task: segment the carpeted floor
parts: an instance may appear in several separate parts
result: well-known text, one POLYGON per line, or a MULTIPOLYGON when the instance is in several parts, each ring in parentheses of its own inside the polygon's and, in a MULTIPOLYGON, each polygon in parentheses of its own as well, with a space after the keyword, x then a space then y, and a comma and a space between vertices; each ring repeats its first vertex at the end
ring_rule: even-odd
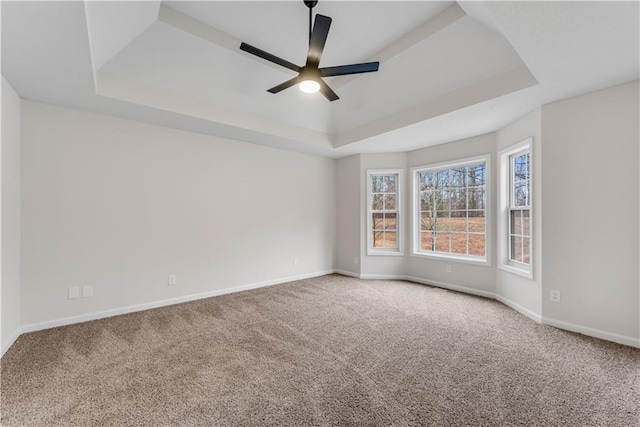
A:
POLYGON ((3 426, 89 426, 382 425, 474 426, 505 425, 574 426, 637 426, 640 421, 640 350, 578 335, 535 323, 497 302, 402 281, 366 281, 332 275, 23 335, 1 360, 1 421, 3 426))

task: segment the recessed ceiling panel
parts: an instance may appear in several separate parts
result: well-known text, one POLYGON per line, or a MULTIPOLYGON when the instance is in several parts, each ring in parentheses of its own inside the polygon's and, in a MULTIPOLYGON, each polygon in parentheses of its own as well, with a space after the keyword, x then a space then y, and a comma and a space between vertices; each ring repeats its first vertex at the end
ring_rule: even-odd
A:
MULTIPOLYGON (((465 88, 499 75, 524 66, 518 55, 502 36, 462 13, 458 6, 447 3, 433 3, 426 7, 423 3, 408 2, 405 10, 383 2, 374 2, 370 7, 358 2, 327 2, 328 13, 350 19, 356 31, 346 30, 341 37, 338 27, 332 26, 329 39, 344 42, 326 45, 323 60, 332 53, 338 62, 353 62, 358 55, 364 60, 374 59, 376 50, 381 52, 418 25, 427 26, 445 8, 458 8, 461 17, 449 21, 425 38, 406 45, 404 49, 381 63, 380 72, 348 77, 326 78, 330 85, 336 84, 341 99, 330 103, 320 94, 303 94, 295 86, 276 95, 270 94, 266 90, 295 76, 294 72, 247 55, 234 46, 241 40, 246 40, 288 60, 296 55, 266 46, 295 46, 291 41, 300 38, 292 34, 288 23, 267 31, 264 23, 295 18, 296 2, 195 2, 171 4, 189 15, 187 24, 174 24, 158 21, 104 66, 103 71, 153 87, 195 97, 237 112, 255 114, 286 126, 294 126, 335 136, 340 145, 350 142, 354 137, 340 138, 340 134, 386 118, 418 104, 438 99, 447 94, 455 92, 460 100, 465 100, 465 88), (222 37, 206 38, 188 25, 203 25, 222 37), (372 22, 363 24, 361 9, 367 7, 366 17, 372 22), (257 30, 263 31, 263 38, 257 38, 257 30), (254 13, 261 14, 261 19, 253 18, 254 13), (417 17, 426 17, 426 21, 420 22, 417 17), (241 24, 230 25, 228 21, 241 24)), ((406 120, 386 120, 384 130, 388 131, 407 124, 406 120)), ((306 33, 302 37, 302 58, 306 56, 306 33)), ((462 101, 450 104, 456 108, 467 106, 462 101)), ((494 97, 506 93, 498 87, 494 97)), ((479 102, 477 97, 470 98, 469 103, 479 102)), ((437 110, 441 115, 451 110, 437 110)), ((493 97, 491 93, 480 100, 493 97)))
POLYGON ((275 96, 265 90, 293 77, 295 73, 285 69, 280 70, 257 62, 238 51, 234 52, 165 24, 158 22, 123 50, 101 69, 117 76, 154 86, 161 90, 168 90, 202 99, 217 105, 225 105, 232 109, 253 113, 294 126, 298 126, 327 133, 329 125, 329 105, 324 98, 302 93, 296 87, 275 96))

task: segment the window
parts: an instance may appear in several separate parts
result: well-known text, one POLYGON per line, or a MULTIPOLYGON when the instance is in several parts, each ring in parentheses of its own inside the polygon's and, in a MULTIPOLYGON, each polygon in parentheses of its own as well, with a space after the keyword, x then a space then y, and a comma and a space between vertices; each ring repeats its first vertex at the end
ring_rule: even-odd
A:
POLYGON ((487 175, 488 156, 480 158, 471 159, 451 164, 437 165, 413 169, 414 181, 414 254, 419 255, 450 258, 478 262, 487 263, 487 175))
POLYGON ((500 153, 501 163, 501 185, 500 204, 501 208, 500 221, 500 268, 531 278, 531 238, 532 234, 531 201, 531 139, 528 139, 500 153))
POLYGON ((368 255, 402 255, 402 249, 400 227, 400 212, 401 178, 402 174, 400 170, 369 170, 367 174, 367 183, 368 205, 367 214, 368 234, 368 255))
POLYGON ((509 218, 509 259, 518 262, 526 264, 530 264, 530 162, 530 153, 527 151, 510 156, 510 174, 509 179, 510 195, 509 218))

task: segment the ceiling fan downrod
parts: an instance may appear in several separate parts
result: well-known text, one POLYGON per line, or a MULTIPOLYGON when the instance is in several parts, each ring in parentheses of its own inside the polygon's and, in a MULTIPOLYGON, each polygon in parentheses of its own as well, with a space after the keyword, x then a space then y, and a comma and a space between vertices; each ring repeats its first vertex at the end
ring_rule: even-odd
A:
POLYGON ((303 0, 304 4, 309 8, 309 42, 310 44, 312 33, 312 10, 317 4, 318 0, 303 0))

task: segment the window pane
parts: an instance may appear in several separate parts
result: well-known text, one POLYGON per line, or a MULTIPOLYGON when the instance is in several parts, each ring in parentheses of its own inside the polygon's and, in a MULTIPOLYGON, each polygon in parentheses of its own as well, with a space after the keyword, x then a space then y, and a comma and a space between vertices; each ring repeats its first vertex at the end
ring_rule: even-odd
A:
POLYGON ((469 232, 482 232, 482 233, 486 232, 485 218, 483 217, 473 217, 469 216, 468 221, 469 232))
POLYGON ((372 206, 372 210, 382 210, 383 208, 383 195, 381 194, 375 194, 373 195, 372 206))
POLYGON ((383 247, 390 248, 396 248, 398 247, 397 240, 397 233, 394 231, 386 231, 384 235, 384 240, 383 247))
POLYGON ((468 209, 472 210, 479 209, 486 209, 485 200, 485 191, 484 186, 480 187, 475 187, 469 187, 467 196, 468 200, 468 209))
POLYGON ((437 206, 438 210, 450 210, 451 195, 450 191, 446 190, 442 190, 439 195, 439 198, 437 206))
POLYGON ((484 177, 485 165, 481 164, 482 165, 467 166, 467 175, 468 185, 471 186, 484 185, 485 181, 484 177))
POLYGON ((372 188, 372 192, 374 193, 378 193, 383 191, 383 177, 378 175, 373 175, 371 176, 372 188))
POLYGON ((384 214, 380 213, 376 213, 372 214, 372 229, 375 230, 383 230, 384 228, 384 214))
POLYGON ((396 183, 397 177, 394 175, 387 175, 389 176, 384 176, 384 183, 385 191, 395 193, 396 191, 396 183))
POLYGON ((451 233, 451 252, 458 254, 467 254, 467 233, 451 233))
POLYGON ((434 201, 435 197, 433 192, 432 191, 429 191, 421 193, 421 208, 419 208, 423 211, 428 211, 433 210, 434 205, 435 205, 434 201))
POLYGON ((469 255, 485 256, 485 234, 469 234, 468 238, 469 246, 469 255))
POLYGON ((396 210, 396 195, 394 194, 385 194, 384 197, 384 209, 387 210, 396 210))
POLYGON ((435 180, 435 185, 439 188, 444 188, 448 185, 449 181, 449 171, 450 170, 446 169, 444 170, 438 171, 434 174, 436 175, 435 180))
POLYGON ((519 210, 512 210, 511 213, 511 222, 510 220, 511 226, 511 234, 521 235, 522 233, 522 212, 519 210))
POLYGON ((431 217, 429 213, 421 212, 420 215, 420 230, 422 231, 431 230, 431 223, 432 225, 431 217))
POLYGON ((449 216, 449 211, 436 211, 436 217, 434 222, 435 230, 440 231, 451 231, 451 222, 449 216))
POLYGON ((397 214, 393 213, 393 214, 386 213, 388 214, 385 214, 384 229, 387 230, 396 230, 397 222, 396 220, 397 214))
POLYGON ((372 246, 375 248, 383 247, 384 232, 382 231, 373 231, 373 241, 372 246))
POLYGON ((445 232, 438 232, 433 234, 434 236, 436 251, 441 252, 449 253, 450 234, 445 232))
POLYGON ((522 231, 523 236, 530 236, 530 212, 527 208, 527 210, 523 210, 521 214, 522 215, 522 219, 523 233, 522 231))
POLYGON ((516 181, 514 184, 514 200, 513 202, 515 207, 528 206, 529 192, 529 186, 528 181, 516 181))
POLYGON ((430 251, 434 251, 435 249, 433 238, 433 233, 429 232, 421 232, 421 250, 430 251))
POLYGON ((433 175, 429 173, 419 173, 420 191, 424 191, 431 190, 435 189, 433 175))
POLYGON ((522 262, 523 258, 522 243, 522 237, 518 236, 511 236, 511 259, 520 262, 522 262))
POLYGON ((523 262, 527 264, 531 263, 530 262, 530 246, 529 248, 530 243, 530 239, 526 237, 524 238, 523 239, 523 262))
POLYGON ((451 231, 462 232, 467 232, 467 224, 466 211, 452 211, 450 220, 451 224, 451 231))
POLYGON ((463 210, 467 209, 467 191, 464 187, 459 189, 456 189, 450 192, 451 206, 451 210, 463 210))
POLYGON ((511 167, 511 176, 512 200, 513 206, 529 206, 530 202, 530 153, 528 152, 512 158, 511 167))
POLYGON ((467 181, 466 168, 457 168, 455 169, 451 169, 450 176, 450 188, 457 189, 462 189, 466 187, 467 181))

